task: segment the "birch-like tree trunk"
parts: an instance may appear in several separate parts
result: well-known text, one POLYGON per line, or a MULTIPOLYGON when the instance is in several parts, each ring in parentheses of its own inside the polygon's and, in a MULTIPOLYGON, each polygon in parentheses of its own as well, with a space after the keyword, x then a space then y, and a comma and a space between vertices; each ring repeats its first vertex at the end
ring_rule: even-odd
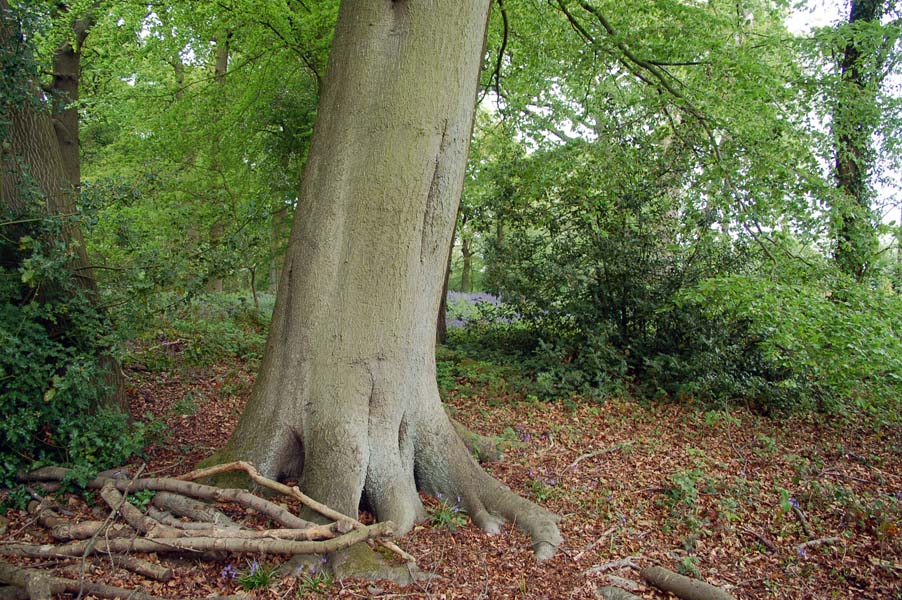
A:
POLYGON ((551 556, 561 540, 554 515, 516 495, 481 469, 467 451, 443 411, 436 385, 435 324, 469 145, 490 0, 447 2, 435 0, 346 0, 342 3, 301 192, 264 359, 254 392, 226 449, 215 460, 245 459, 254 462, 265 476, 297 479, 305 493, 347 514, 355 515, 362 501, 381 520, 393 520, 403 533, 426 514, 417 490, 457 499, 477 525, 492 533, 507 519, 531 534, 539 558, 551 556))

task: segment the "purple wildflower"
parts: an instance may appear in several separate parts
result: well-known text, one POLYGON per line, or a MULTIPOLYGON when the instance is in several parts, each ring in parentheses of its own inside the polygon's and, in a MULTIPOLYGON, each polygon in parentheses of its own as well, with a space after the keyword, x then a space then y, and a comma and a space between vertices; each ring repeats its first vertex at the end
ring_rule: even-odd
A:
POLYGON ((801 505, 800 504, 798 500, 794 498, 790 498, 789 500, 789 504, 794 508, 799 509, 801 505))
POLYGON ((260 568, 260 565, 257 560, 253 560, 251 564, 250 565, 250 575, 254 575, 256 571, 260 568))
POLYGON ((238 575, 238 571, 233 565, 229 564, 224 567, 220 573, 221 578, 234 580, 238 575))

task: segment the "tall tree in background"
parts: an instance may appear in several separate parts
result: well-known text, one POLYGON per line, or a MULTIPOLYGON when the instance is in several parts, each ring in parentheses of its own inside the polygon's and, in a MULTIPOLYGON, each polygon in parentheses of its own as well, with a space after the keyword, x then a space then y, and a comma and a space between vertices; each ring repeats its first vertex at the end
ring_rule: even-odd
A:
POLYGON ((896 37, 886 39, 880 21, 887 8, 886 0, 852 0, 848 21, 841 30, 844 46, 841 50, 839 81, 833 117, 833 128, 835 159, 835 175, 839 193, 831 212, 835 242, 834 256, 840 270, 860 281, 867 274, 878 244, 875 213, 872 206, 873 192, 869 180, 875 162, 873 137, 880 121, 878 95, 885 76, 884 69, 896 37))
MULTIPOLYGON (((0 108, 0 115, 5 131, 2 146, 2 166, 0 172, 0 208, 12 215, 28 213, 32 190, 38 193, 43 202, 46 215, 64 219, 65 224, 61 231, 64 245, 69 253, 69 265, 77 286, 93 300, 97 301, 97 286, 86 251, 82 233, 76 221, 72 220, 76 212, 77 189, 72 178, 77 176, 77 143, 74 147, 74 160, 70 151, 65 152, 55 129, 51 110, 42 99, 43 95, 34 79, 10 82, 23 90, 20 98, 5 97, 0 108)), ((0 0, 0 43, 5 57, 13 56, 24 43, 18 24, 6 0, 0 0)), ((127 409, 123 378, 118 363, 106 353, 98 359, 107 373, 109 392, 105 402, 105 406, 127 409)), ((42 290, 42 294, 58 293, 62 290, 42 290)), ((58 323, 57 327, 66 327, 65 323, 58 323)))
POLYGON ((346 1, 342 3, 290 243, 280 283, 276 308, 258 381, 237 428, 218 460, 251 459, 266 475, 298 479, 303 491, 347 514, 355 514, 361 501, 381 520, 393 520, 403 533, 426 514, 417 490, 458 498, 478 526, 496 533, 505 519, 531 534, 538 558, 551 557, 561 539, 553 514, 517 496, 483 471, 469 454, 442 408, 436 383, 435 324, 470 138, 490 0, 442 3, 408 0, 379 3, 346 1))

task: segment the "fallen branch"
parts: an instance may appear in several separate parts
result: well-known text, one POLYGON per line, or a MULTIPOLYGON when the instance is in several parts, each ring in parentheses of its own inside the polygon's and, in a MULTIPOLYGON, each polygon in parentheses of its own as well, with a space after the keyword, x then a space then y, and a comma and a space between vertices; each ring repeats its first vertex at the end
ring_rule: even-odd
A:
POLYGON ((11 584, 27 591, 28 597, 32 600, 36 600, 43 596, 35 596, 29 588, 33 581, 43 579, 46 583, 48 592, 45 597, 49 599, 51 594, 55 595, 65 593, 77 593, 81 590, 95 596, 128 600, 165 600, 161 598, 143 593, 137 590, 130 590, 101 584, 97 584, 50 576, 38 570, 16 567, 0 561, 0 581, 11 584))
MULTIPOLYGON (((86 487, 99 490, 108 481, 113 482, 114 487, 121 492, 140 490, 149 490, 169 492, 214 501, 229 501, 254 510, 271 518, 287 528, 302 529, 314 525, 294 515, 283 507, 243 490, 215 487, 172 478, 142 478, 130 482, 126 480, 103 478, 98 477, 88 482, 86 487)), ((59 467, 46 467, 26 474, 19 478, 24 481, 49 482, 60 482, 69 471, 59 467)))
POLYGON ((637 582, 630 579, 609 574, 606 576, 609 583, 613 586, 632 592, 637 592, 642 589, 642 585, 637 582))
MULTIPOLYGON (((217 527, 214 523, 208 522, 184 521, 166 511, 162 511, 152 506, 148 506, 147 511, 148 516, 164 524, 174 528, 199 531, 211 530, 217 527)), ((233 526, 221 526, 220 529, 240 530, 239 526, 235 525, 233 526)))
POLYGON ((792 505, 792 510, 794 514, 795 514, 801 525, 805 534, 809 539, 814 538, 814 535, 806 518, 801 508, 795 505, 792 505))
MULTIPOLYGON (((105 533, 107 529, 113 522, 120 506, 126 503, 126 498, 122 497, 118 506, 114 507, 112 512, 105 519, 97 533, 84 543, 84 548, 81 554, 81 559, 79 581, 79 589, 75 600, 81 600, 84 594, 85 573, 88 555, 94 553, 98 537, 101 533, 105 533)), ((143 472, 146 466, 143 462, 133 477, 132 476, 125 489, 126 493, 134 482, 143 472)), ((104 537, 108 540, 110 538, 104 537)))
MULTIPOLYGON (((211 506, 200 501, 183 495, 162 491, 155 494, 152 500, 152 505, 163 511, 167 511, 181 517, 185 517, 193 521, 210 524, 224 528, 239 527, 232 519, 222 512, 211 506)), ((171 523, 165 523, 174 526, 178 526, 171 523)))
POLYGON ((647 567, 640 572, 641 577, 651 585, 665 592, 669 592, 685 600, 735 600, 732 596, 722 589, 704 582, 681 575, 660 567, 647 567))
POLYGON ((612 453, 623 449, 627 445, 631 444, 631 442, 623 442, 614 445, 607 448, 588 453, 581 455, 568 466, 565 471, 573 470, 581 461, 591 458, 612 453))
POLYGON ((131 527, 151 538, 158 537, 173 537, 172 533, 180 531, 169 527, 145 515, 138 509, 126 501, 124 496, 113 486, 112 480, 108 480, 101 489, 99 494, 115 514, 117 511, 131 527))
POLYGON ((149 553, 224 551, 228 552, 282 554, 327 554, 362 541, 391 536, 394 527, 393 523, 387 521, 359 528, 330 540, 316 541, 298 541, 286 540, 221 538, 207 537, 111 539, 96 541, 93 546, 85 542, 76 542, 56 546, 13 542, 0 544, 0 555, 22 556, 48 558, 53 557, 79 557, 86 553, 126 553, 130 552, 149 553))
POLYGON ((129 571, 160 582, 169 582, 173 577, 173 573, 172 569, 137 557, 129 556, 116 556, 111 558, 115 564, 129 571))
POLYGON ((745 526, 741 526, 740 530, 754 537, 772 552, 777 553, 778 549, 774 543, 765 536, 745 526))
MULTIPOLYGON (((64 522, 50 530, 50 534, 53 538, 61 541, 84 540, 95 536, 103 529, 106 523, 98 521, 84 521, 79 523, 64 522)), ((107 526, 104 536, 111 538, 133 537, 136 532, 130 527, 124 524, 112 524, 107 526)))
POLYGON ((800 554, 804 554, 805 549, 811 547, 822 545, 834 544, 838 544, 842 542, 841 537, 826 537, 822 538, 807 541, 796 546, 797 552, 800 554))
MULTIPOLYGON (((28 506, 28 512, 36 518, 41 525, 50 530, 50 535, 55 539, 65 541, 88 539, 96 535, 104 525, 104 522, 96 521, 86 521, 74 523, 59 516, 56 511, 42 503, 31 501, 28 506)), ((134 530, 125 525, 114 524, 109 526, 105 533, 106 537, 127 537, 135 534, 134 530)))
POLYGON ((639 571, 639 567, 632 560, 640 558, 635 556, 633 557, 627 557, 605 563, 600 565, 594 566, 584 572, 586 575, 600 573, 611 570, 626 568, 631 568, 639 571))
POLYGON ((641 598, 625 590, 618 587, 608 586, 602 586, 597 589, 597 597, 598 597, 604 600, 641 600, 641 598))
MULTIPOLYGON (((327 518, 337 522, 347 521, 357 528, 366 527, 357 520, 332 509, 302 493, 297 486, 289 486, 262 476, 253 465, 244 461, 236 461, 190 472, 177 478, 181 480, 192 480, 238 470, 243 471, 257 484, 296 499, 312 510, 327 518)), ((415 563, 416 559, 392 542, 381 540, 379 543, 402 558, 405 562, 415 563)))

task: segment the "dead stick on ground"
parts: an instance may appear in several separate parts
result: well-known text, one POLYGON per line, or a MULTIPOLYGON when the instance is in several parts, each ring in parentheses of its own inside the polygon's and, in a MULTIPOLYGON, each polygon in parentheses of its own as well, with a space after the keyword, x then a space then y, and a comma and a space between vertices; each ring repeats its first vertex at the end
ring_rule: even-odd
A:
POLYGON ((603 572, 609 570, 627 568, 627 567, 638 570, 640 568, 632 561, 640 559, 637 555, 632 557, 628 557, 595 566, 585 571, 585 575, 603 572))
POLYGON ((567 467, 564 472, 568 471, 576 467, 581 461, 591 458, 612 453, 621 450, 626 446, 633 443, 631 442, 622 442, 607 448, 584 454, 580 456, 567 467))
MULTIPOLYGON (((358 520, 343 514, 303 494, 297 486, 291 487, 276 481, 263 477, 252 464, 242 461, 237 461, 190 472, 177 478, 179 480, 189 481, 222 473, 240 470, 246 472, 255 483, 294 498, 298 500, 311 509, 325 517, 337 521, 348 521, 358 528, 364 526, 358 520)), ((379 543, 399 556, 407 562, 415 563, 416 559, 392 542, 381 540, 379 543)))
POLYGON ((43 557, 81 556, 87 553, 119 553, 134 552, 147 553, 220 551, 249 553, 254 552, 276 554, 327 554, 366 540, 391 536, 394 526, 392 522, 386 521, 362 527, 332 539, 320 541, 303 541, 260 539, 238 539, 205 537, 179 538, 146 538, 98 540, 94 545, 84 542, 75 542, 58 546, 12 542, 0 544, 0 555, 43 557))
POLYGON ((651 585, 665 592, 669 592, 685 600, 734 600, 733 596, 722 589, 707 583, 677 574, 661 567, 647 567, 640 572, 641 577, 651 585))
MULTIPOLYGON (((152 501, 153 506, 161 510, 169 512, 180 517, 186 517, 192 521, 197 522, 208 523, 213 526, 228 528, 232 528, 241 526, 214 507, 199 500, 178 494, 160 491, 155 494, 152 501)), ((172 523, 163 523, 175 526, 179 526, 172 523)))
POLYGON ((800 544, 796 546, 798 553, 802 554, 806 548, 815 546, 831 544, 838 544, 842 542, 842 539, 839 537, 823 537, 825 538, 814 539, 800 544))
POLYGON ((814 535, 806 518, 803 512, 799 506, 792 505, 792 510, 794 514, 795 514, 801 525, 805 534, 809 539, 814 538, 814 535))
MULTIPOLYGON (((101 533, 106 534, 109 525, 115 518, 118 508, 112 511, 104 521, 101 527, 95 535, 91 537, 85 545, 81 558, 81 566, 79 580, 80 585, 76 600, 81 600, 84 594, 84 588, 86 572, 87 556, 92 553, 98 537, 101 533)), ((143 471, 146 465, 142 464, 136 472, 129 485, 133 484, 143 471)), ((123 496, 121 502, 126 503, 126 496, 123 496)), ((129 488, 126 487, 126 494, 129 488)))
MULTIPOLYGON (((315 525, 298 517, 283 507, 243 490, 222 488, 169 478, 145 478, 137 479, 132 482, 98 477, 88 482, 86 488, 98 489, 110 480, 119 491, 148 489, 149 490, 170 492, 208 500, 233 502, 256 511, 273 519, 285 527, 302 529, 315 525)), ((47 467, 25 474, 19 478, 24 481, 59 482, 69 473, 67 469, 56 467, 47 467)))
POLYGON ((178 537, 179 530, 167 526, 147 516, 135 507, 125 501, 125 497, 110 484, 106 484, 100 491, 100 496, 114 512, 118 512, 129 525, 150 538, 159 537, 178 537))
POLYGON ((778 549, 774 543, 765 536, 745 526, 741 526, 740 530, 754 537, 759 541, 772 552, 777 553, 778 549))
POLYGON ((37 570, 17 567, 0 562, 0 581, 6 582, 26 590, 29 581, 39 576, 45 577, 49 586, 51 594, 75 593, 82 589, 90 594, 105 598, 111 598, 137 600, 166 600, 161 598, 143 593, 137 590, 130 590, 116 587, 49 576, 37 570))
POLYGON ((116 556, 115 559, 116 564, 127 570, 153 580, 163 582, 167 582, 171 580, 173 576, 172 569, 146 560, 131 556, 116 556))
POLYGON ((581 551, 574 556, 572 560, 577 561, 584 555, 591 550, 598 544, 616 530, 613 526, 603 533, 581 551))
POLYGON ((621 588, 612 586, 605 586, 598 588, 596 596, 604 600, 641 600, 641 598, 621 588))

